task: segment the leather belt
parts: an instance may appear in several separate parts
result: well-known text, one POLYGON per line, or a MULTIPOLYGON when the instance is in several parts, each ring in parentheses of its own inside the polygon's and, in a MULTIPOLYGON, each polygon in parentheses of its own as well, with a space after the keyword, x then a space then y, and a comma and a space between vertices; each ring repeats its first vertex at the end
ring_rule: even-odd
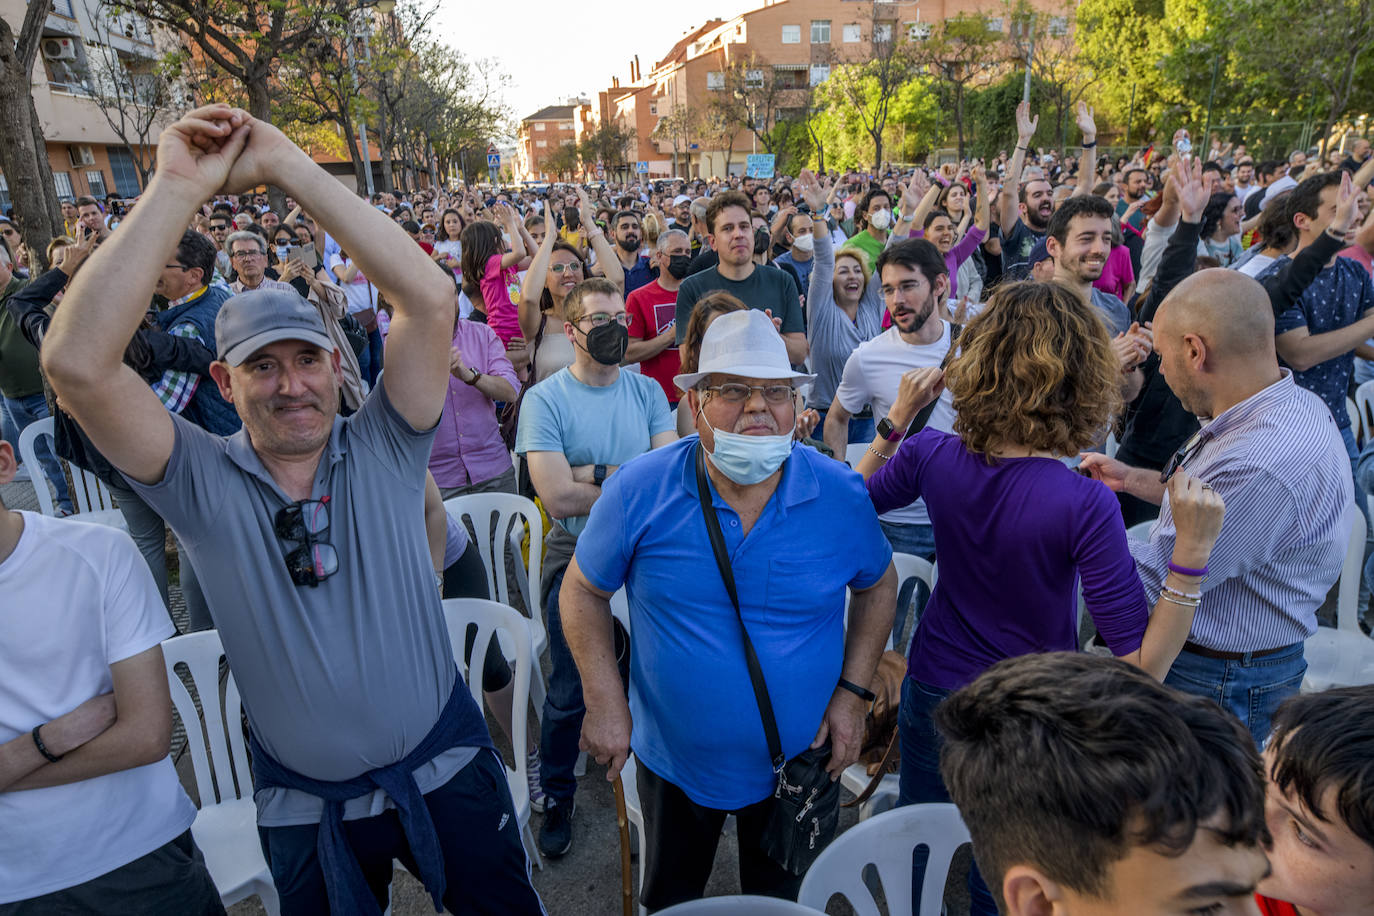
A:
POLYGON ((1275 648, 1246 652, 1226 651, 1204 647, 1189 641, 1183 645, 1183 650, 1209 659, 1233 661, 1266 657, 1288 650, 1291 646, 1280 646, 1275 648))

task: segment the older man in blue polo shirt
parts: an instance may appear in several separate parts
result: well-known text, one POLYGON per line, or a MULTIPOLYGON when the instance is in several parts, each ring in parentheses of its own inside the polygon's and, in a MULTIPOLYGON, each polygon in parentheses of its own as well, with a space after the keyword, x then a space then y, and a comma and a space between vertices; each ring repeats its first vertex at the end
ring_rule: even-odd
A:
POLYGON ((742 888, 748 893, 794 898, 801 880, 764 855, 762 839, 776 781, 746 660, 741 624, 747 628, 763 672, 786 758, 830 740, 832 778, 857 759, 869 684, 893 620, 896 586, 890 549, 857 474, 809 448, 793 446, 797 382, 812 378, 791 370, 784 342, 762 311, 745 310, 716 318, 703 338, 699 372, 675 377, 701 433, 637 458, 608 478, 579 541, 560 594, 564 632, 582 677, 586 709, 582 745, 616 775, 632 747, 639 759, 638 786, 645 816, 646 871, 640 901, 651 910, 702 896, 724 817, 733 812, 738 820, 742 888), (626 585, 630 609, 631 673, 628 705, 615 663, 608 596, 626 585), (732 605, 710 543, 696 474, 703 457, 710 495, 738 591, 739 614, 732 605), (853 592, 847 633, 843 606, 846 587, 853 592))

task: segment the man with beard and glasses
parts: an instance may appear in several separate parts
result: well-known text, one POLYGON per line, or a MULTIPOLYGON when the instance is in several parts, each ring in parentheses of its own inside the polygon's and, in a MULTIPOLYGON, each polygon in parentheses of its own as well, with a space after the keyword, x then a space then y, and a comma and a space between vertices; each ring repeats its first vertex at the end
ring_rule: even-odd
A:
MULTIPOLYGON (((877 266, 882 294, 893 325, 876 337, 858 345, 846 361, 841 380, 825 419, 824 438, 838 459, 844 460, 850 418, 871 403, 874 417, 882 417, 877 429, 888 441, 899 442, 908 434, 908 428, 895 428, 887 418, 904 376, 917 369, 942 367, 956 340, 958 329, 940 318, 938 306, 947 298, 949 279, 944 257, 931 242, 919 239, 893 243, 880 255, 877 266)), ((923 500, 919 500, 879 516, 881 528, 895 551, 934 560, 935 552, 934 535, 923 500)), ((951 394, 946 389, 935 402, 925 425, 946 432, 952 431, 955 417, 951 394)), ((897 607, 906 608, 904 593, 897 607)))
POLYGON ((515 451, 525 457, 533 485, 553 523, 544 542, 546 550, 540 586, 544 598, 552 665, 541 725, 541 779, 547 800, 538 842, 540 850, 551 858, 563 857, 571 848, 580 734, 585 711, 581 679, 564 637, 559 609, 560 589, 580 533, 607 477, 632 458, 676 440, 674 419, 659 383, 643 374, 619 370, 627 349, 629 316, 618 288, 606 278, 593 277, 575 286, 565 298, 563 332, 575 351, 574 363, 528 389, 522 402, 515 451))
MULTIPOLYGON (((648 283, 653 279, 653 272, 648 258, 640 254, 643 235, 638 214, 631 210, 623 210, 616 213, 612 219, 613 237, 616 244, 614 250, 624 271, 624 293, 627 297, 631 292, 648 283)), ((601 268, 599 264, 594 268, 594 273, 601 274, 601 268)))
POLYGON ((434 903, 455 912, 544 913, 533 887, 503 764, 455 663, 423 523, 427 463, 447 392, 455 306, 452 281, 384 215, 343 187, 272 125, 224 104, 194 110, 159 136, 157 173, 122 230, 93 255, 56 312, 41 355, 53 388, 94 444, 177 533, 197 570, 249 721, 259 838, 285 913, 378 912, 386 906, 396 857, 419 874, 434 903), (339 418, 339 355, 316 310, 292 290, 252 290, 229 298, 216 318, 211 378, 242 419, 243 430, 226 439, 168 412, 138 375, 121 364, 126 342, 142 320, 159 269, 201 203, 216 192, 274 184, 310 206, 395 306, 389 345, 396 358, 360 410, 339 418))
POLYGON ((626 299, 626 308, 630 316, 629 333, 630 338, 625 357, 625 364, 640 363, 642 372, 659 382, 671 407, 676 405, 680 395, 672 377, 680 371, 680 360, 675 340, 675 320, 677 292, 686 275, 692 256, 687 234, 679 229, 669 229, 658 236, 656 253, 658 272, 656 279, 632 292, 626 299))
POLYGON ((1022 183, 1022 174, 1029 144, 1038 124, 1038 115, 1031 119, 1029 104, 1021 101, 1016 110, 1018 141, 998 202, 998 215, 1003 257, 1003 270, 1013 277, 1022 275, 1031 251, 1037 243, 1045 238, 1053 209, 1053 186, 1041 176, 1022 183))

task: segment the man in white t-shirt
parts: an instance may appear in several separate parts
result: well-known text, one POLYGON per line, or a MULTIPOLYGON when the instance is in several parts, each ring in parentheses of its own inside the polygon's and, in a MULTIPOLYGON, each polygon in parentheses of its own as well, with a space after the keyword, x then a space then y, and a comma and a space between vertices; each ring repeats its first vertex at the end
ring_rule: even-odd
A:
MULTIPOLYGON (((170 756, 171 703, 160 643, 174 632, 150 572, 129 535, 112 528, 8 510, 0 502, 0 588, 4 638, 0 640, 0 916, 127 913, 224 914, 219 895, 189 831, 197 811, 180 784, 170 756)), ((0 485, 13 480, 16 464, 11 446, 0 442, 0 485)))
MULTIPOLYGON (((947 297, 949 280, 945 261, 933 243, 918 239, 892 244, 877 260, 881 289, 893 325, 878 336, 857 346, 846 362, 840 382, 825 421, 824 437, 837 459, 844 460, 849 418, 871 403, 874 417, 880 418, 878 433, 895 442, 905 437, 908 429, 894 429, 885 418, 897 395, 902 376, 915 369, 940 366, 951 348, 951 326, 939 317, 937 305, 947 297)), ((895 551, 933 559, 935 550, 933 532, 923 501, 918 500, 907 507, 880 515, 880 525, 895 551)), ((936 401, 925 425, 951 432, 955 415, 948 390, 936 401)))

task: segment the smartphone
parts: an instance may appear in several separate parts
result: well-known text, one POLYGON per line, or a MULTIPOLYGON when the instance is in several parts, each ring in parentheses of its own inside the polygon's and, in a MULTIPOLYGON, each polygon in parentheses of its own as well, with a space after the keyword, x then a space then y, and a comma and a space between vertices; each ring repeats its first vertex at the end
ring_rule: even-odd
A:
POLYGON ((313 246, 293 246, 288 249, 287 256, 287 260, 295 259, 299 259, 312 271, 318 268, 319 263, 317 254, 313 246))

